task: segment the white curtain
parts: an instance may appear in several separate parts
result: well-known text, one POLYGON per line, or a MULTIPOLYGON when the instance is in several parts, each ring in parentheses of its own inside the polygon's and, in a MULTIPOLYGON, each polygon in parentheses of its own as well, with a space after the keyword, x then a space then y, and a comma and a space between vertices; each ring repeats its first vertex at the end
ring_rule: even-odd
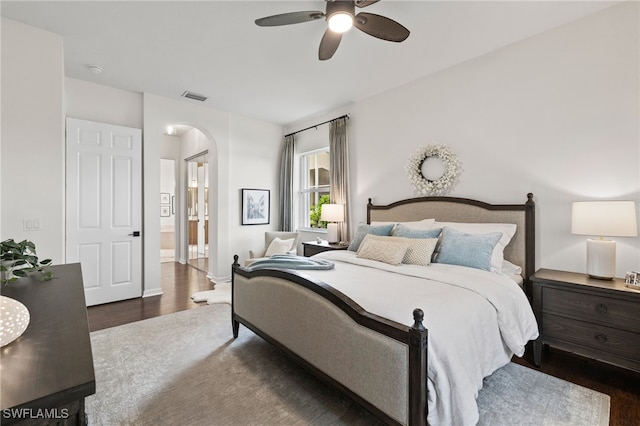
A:
POLYGON ((349 222, 350 212, 348 200, 349 200, 349 165, 347 135, 347 117, 341 117, 330 122, 330 185, 331 203, 344 205, 344 222, 338 224, 338 236, 340 241, 348 241, 350 237, 349 222))
POLYGON ((279 188, 280 209, 279 218, 279 230, 289 232, 293 230, 293 179, 294 157, 294 135, 289 135, 285 137, 283 150, 282 151, 280 165, 279 188))

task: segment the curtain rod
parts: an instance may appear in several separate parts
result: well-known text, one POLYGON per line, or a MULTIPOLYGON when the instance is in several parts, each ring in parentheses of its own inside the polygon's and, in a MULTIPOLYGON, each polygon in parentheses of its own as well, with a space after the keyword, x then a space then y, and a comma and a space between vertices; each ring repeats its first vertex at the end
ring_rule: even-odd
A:
POLYGON ((349 119, 349 116, 350 115, 346 114, 341 116, 315 125, 287 134, 284 136, 285 138, 311 129, 334 121, 343 118, 349 119))

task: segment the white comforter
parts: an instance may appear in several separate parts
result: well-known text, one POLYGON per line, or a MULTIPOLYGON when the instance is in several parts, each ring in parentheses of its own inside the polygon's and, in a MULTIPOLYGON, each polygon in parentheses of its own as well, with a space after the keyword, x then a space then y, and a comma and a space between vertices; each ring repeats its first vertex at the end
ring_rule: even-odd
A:
POLYGON ((442 264, 434 264, 427 266, 406 265, 394 266, 374 261, 358 258, 353 251, 332 251, 315 255, 335 262, 335 269, 327 271, 303 271, 307 275, 325 282, 348 296, 367 311, 409 326, 413 324, 412 310, 420 307, 425 313, 424 325, 429 329, 428 362, 428 421, 430 425, 474 425, 480 420, 476 399, 484 378, 509 362, 513 354, 523 356, 525 343, 538 336, 537 323, 527 299, 522 290, 508 277, 486 271, 442 264))

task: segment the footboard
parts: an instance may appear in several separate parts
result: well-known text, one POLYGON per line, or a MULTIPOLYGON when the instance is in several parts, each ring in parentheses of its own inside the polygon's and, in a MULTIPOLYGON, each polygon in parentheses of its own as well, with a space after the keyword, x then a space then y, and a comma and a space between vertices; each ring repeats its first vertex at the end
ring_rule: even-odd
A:
POLYGON ((232 278, 232 321, 234 337, 238 336, 240 323, 278 347, 321 379, 338 389, 388 424, 425 425, 427 412, 427 330, 422 326, 423 312, 417 308, 414 312, 414 325, 409 327, 369 313, 343 294, 322 282, 312 280, 294 271, 273 269, 250 271, 240 267, 235 256, 232 278))

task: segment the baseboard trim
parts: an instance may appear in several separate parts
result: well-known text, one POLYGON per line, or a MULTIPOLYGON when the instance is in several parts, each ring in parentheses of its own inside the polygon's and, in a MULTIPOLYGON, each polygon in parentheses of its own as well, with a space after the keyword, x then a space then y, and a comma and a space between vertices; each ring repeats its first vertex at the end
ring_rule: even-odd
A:
POLYGON ((152 290, 145 290, 143 293, 142 297, 144 298, 154 296, 163 295, 163 291, 160 289, 154 289, 152 290))
POLYGON ((213 276, 209 273, 207 273, 207 277, 211 282, 216 283, 229 282, 231 281, 231 277, 230 275, 222 277, 217 277, 213 276))

